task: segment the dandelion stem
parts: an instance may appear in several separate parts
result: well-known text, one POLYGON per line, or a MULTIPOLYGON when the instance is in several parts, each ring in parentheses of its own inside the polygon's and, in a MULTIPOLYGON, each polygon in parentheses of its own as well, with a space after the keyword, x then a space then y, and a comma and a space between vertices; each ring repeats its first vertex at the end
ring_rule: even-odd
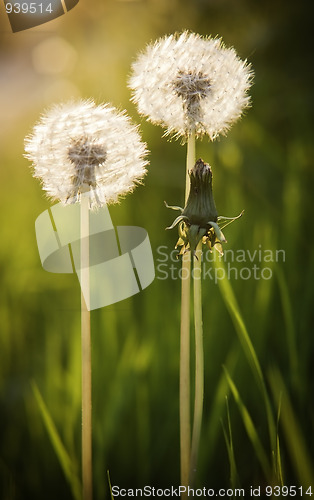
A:
POLYGON ((194 414, 192 440, 191 451, 190 474, 190 486, 193 487, 197 466, 198 454, 201 431, 203 409, 204 389, 204 362, 203 339, 202 303, 202 291, 201 268, 202 246, 202 239, 197 246, 193 267, 193 281, 194 303, 195 346, 195 391, 194 414))
MULTIPOLYGON (((181 302, 180 359, 180 433, 181 477, 181 485, 187 487, 189 483, 191 426, 190 425, 190 281, 191 259, 190 251, 182 257, 182 275, 181 302)), ((185 201, 187 201, 189 192, 189 170, 193 168, 195 161, 195 134, 193 133, 188 137, 187 149, 186 172, 185 195, 185 201)), ((182 499, 187 498, 186 494, 182 493, 182 499)))
POLYGON ((188 136, 187 149, 186 171, 185 193, 185 202, 186 204, 189 194, 190 184, 189 171, 194 167, 195 161, 195 132, 193 132, 188 136))
MULTIPOLYGON (((181 485, 187 487, 189 474, 190 462, 190 377, 190 288, 190 254, 188 253, 183 256, 182 263, 182 277, 181 300, 181 332, 180 355, 180 442, 181 464, 181 485)), ((182 498, 185 498, 184 493, 182 498)))
POLYGON ((90 317, 90 312, 88 308, 90 292, 89 273, 89 197, 82 195, 81 198, 81 288, 81 330, 82 370, 82 473, 83 495, 83 500, 92 500, 92 405, 91 394, 92 390, 91 383, 91 340, 90 317))

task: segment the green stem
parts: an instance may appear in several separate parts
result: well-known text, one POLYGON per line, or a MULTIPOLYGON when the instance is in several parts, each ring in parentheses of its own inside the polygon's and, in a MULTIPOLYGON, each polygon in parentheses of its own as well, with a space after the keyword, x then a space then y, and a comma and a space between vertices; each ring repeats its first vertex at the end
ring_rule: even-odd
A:
MULTIPOLYGON (((182 257, 181 304, 180 350, 180 455, 181 477, 181 485, 187 487, 189 482, 190 458, 190 439, 191 434, 190 415, 190 282, 191 260, 190 251, 182 257)), ((186 174, 185 193, 185 201, 187 200, 189 192, 189 170, 193 168, 195 161, 195 135, 194 133, 189 136, 187 146, 186 174)), ((183 493, 182 499, 187 498, 187 494, 183 493)))
POLYGON ((197 464, 203 412, 204 388, 204 360, 203 337, 202 304, 202 291, 201 268, 202 246, 202 240, 197 244, 196 255, 194 258, 193 271, 194 310, 195 340, 195 391, 194 414, 192 439, 190 471, 190 486, 193 487, 197 468, 197 464))
POLYGON ((90 297, 89 257, 89 196, 82 194, 81 201, 81 220, 80 224, 81 234, 81 326, 82 376, 82 473, 83 495, 83 500, 92 500, 92 401, 91 370, 91 340, 90 317, 90 312, 88 308, 90 297))
POLYGON ((185 202, 186 204, 189 194, 190 184, 189 171, 194 167, 195 161, 195 134, 193 131, 189 137, 188 136, 187 149, 186 170, 185 191, 185 202))

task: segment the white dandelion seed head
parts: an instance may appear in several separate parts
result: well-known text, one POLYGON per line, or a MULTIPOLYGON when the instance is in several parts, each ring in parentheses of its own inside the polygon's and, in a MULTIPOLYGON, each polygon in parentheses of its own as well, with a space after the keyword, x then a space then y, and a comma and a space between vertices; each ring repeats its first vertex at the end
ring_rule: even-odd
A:
POLYGON ((244 109, 250 105, 248 91, 252 83, 253 72, 249 64, 239 58, 233 48, 226 48, 221 39, 202 36, 185 31, 180 35, 173 35, 159 39, 153 44, 147 46, 145 50, 132 65, 132 73, 129 81, 129 85, 133 92, 132 99, 137 105, 139 113, 147 117, 153 123, 166 127, 165 135, 172 135, 178 137, 186 137, 194 131, 197 137, 208 135, 212 141, 220 134, 225 134, 233 123, 240 117, 244 109))
POLYGON ((147 160, 145 158, 147 153, 146 144, 142 142, 137 127, 132 124, 129 118, 124 112, 120 112, 107 104, 97 105, 92 101, 81 101, 77 103, 72 102, 56 106, 46 113, 34 127, 33 134, 25 139, 25 156, 33 162, 34 172, 34 177, 39 178, 48 196, 65 204, 80 201, 82 191, 90 191, 90 208, 96 208, 105 204, 116 203, 120 197, 132 191, 139 184, 146 173, 147 160))

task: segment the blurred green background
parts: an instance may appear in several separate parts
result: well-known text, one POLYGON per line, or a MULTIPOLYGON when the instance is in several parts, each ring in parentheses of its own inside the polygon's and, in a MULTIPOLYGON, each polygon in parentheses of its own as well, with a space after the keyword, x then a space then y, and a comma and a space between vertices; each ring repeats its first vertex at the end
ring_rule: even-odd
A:
MULTIPOLYGON (((66 449, 79 472, 80 456, 80 291, 76 276, 51 274, 41 268, 33 225, 38 215, 50 206, 23 155, 23 139, 43 111, 53 103, 75 97, 94 98, 97 103, 108 102, 127 111, 140 126, 151 153, 149 171, 144 185, 110 211, 116 225, 140 225, 148 231, 155 259, 156 279, 147 289, 127 300, 92 312, 93 382, 93 442, 95 499, 109 498, 107 469, 113 484, 123 487, 179 485, 179 438, 178 399, 180 280, 166 277, 167 267, 160 267, 160 247, 169 254, 176 243, 176 231, 164 231, 175 216, 162 203, 183 205, 185 146, 162 138, 162 129, 149 124, 138 116, 126 85, 132 61, 148 42, 162 35, 185 29, 223 37, 227 46, 234 46, 242 59, 247 58, 254 68, 253 106, 226 136, 213 144, 205 140, 197 144, 197 154, 212 165, 214 173, 214 193, 219 214, 232 217, 244 209, 245 215, 226 230, 228 250, 284 250, 285 258, 275 262, 233 262, 233 267, 271 267, 272 279, 230 279, 244 321, 261 364, 275 420, 281 393, 282 403, 278 431, 285 485, 306 486, 313 475, 314 423, 313 384, 314 325, 313 304, 314 260, 312 228, 313 180, 313 65, 312 4, 303 1, 255 0, 83 0, 63 17, 36 28, 13 34, 1 3, 0 17, 0 208, 1 232, 0 259, 0 498, 5 500, 70 499, 72 493, 50 439, 31 385, 35 381, 66 449)), ((271 463, 265 404, 217 284, 207 278, 203 286, 205 361, 205 395, 203 428, 197 486, 229 488, 233 484, 262 486, 268 483, 244 421, 226 381, 223 366, 227 366, 271 463), (230 464, 223 429, 228 429, 227 397, 228 401, 238 482, 231 480, 230 464)), ((181 263, 166 261, 178 271, 181 263)))

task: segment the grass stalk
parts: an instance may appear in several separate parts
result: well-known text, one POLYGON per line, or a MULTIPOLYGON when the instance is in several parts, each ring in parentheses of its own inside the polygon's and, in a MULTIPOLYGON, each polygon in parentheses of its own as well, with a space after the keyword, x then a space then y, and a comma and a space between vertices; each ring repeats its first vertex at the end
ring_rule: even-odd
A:
POLYGON ((81 333, 81 350, 82 356, 81 360, 82 366, 82 474, 83 500, 92 500, 92 406, 91 363, 91 340, 90 317, 90 312, 88 308, 90 293, 89 260, 89 197, 83 194, 81 198, 81 216, 80 220, 81 242, 81 333))
MULTIPOLYGON (((274 367, 268 373, 272 393, 277 405, 281 407, 280 414, 281 425, 288 453, 300 485, 307 489, 314 484, 314 464, 309 447, 310 443, 310 437, 307 438, 297 417, 287 388, 285 382, 279 369, 274 367)), ((280 469, 281 477, 282 474, 280 469)))
POLYGON ((259 435, 258 431, 248 410, 242 400, 238 390, 234 382, 225 367, 225 374, 230 388, 238 407, 247 433, 254 448, 257 457, 264 473, 265 477, 269 484, 273 481, 273 472, 262 442, 259 435))
POLYGON ((297 336, 293 314, 293 309, 291 301, 289 289, 286 280, 285 276, 280 266, 276 266, 275 270, 279 288, 283 314, 286 328, 286 335, 290 367, 290 371, 294 388, 297 392, 302 393, 302 383, 300 380, 300 367, 298 357, 298 347, 297 336))
MULTIPOLYGON (((187 487, 189 482, 191 426, 190 421, 190 286, 191 256, 189 251, 182 257, 181 303, 181 315, 180 338, 180 457, 181 479, 181 485, 187 487)), ((193 168, 195 161, 195 134, 193 133, 188 137, 187 150, 186 171, 185 194, 185 201, 187 201, 189 190, 189 177, 188 172, 193 168)), ((186 498, 184 493, 181 498, 186 498)))
POLYGON ((56 426, 35 381, 31 381, 31 385, 33 393, 39 408, 40 413, 52 444, 58 458, 60 465, 69 484, 72 492, 73 498, 76 500, 82 500, 82 490, 79 476, 73 459, 67 451, 61 439, 56 426))
POLYGON ((232 431, 231 420, 229 408, 228 398, 227 395, 225 399, 226 403, 227 417, 228 427, 228 431, 226 430, 224 425, 221 420, 225 440, 227 448, 228 455, 230 467, 230 482, 232 488, 236 488, 240 486, 239 476, 238 474, 235 456, 234 450, 233 437, 232 431))
POLYGON ((194 413, 192 439, 190 469, 190 484, 193 488, 197 468, 197 464, 203 412, 204 388, 204 360, 203 337, 202 304, 202 289, 201 268, 202 246, 202 239, 198 244, 196 251, 196 255, 193 261, 193 284, 194 306, 195 345, 195 390, 194 413))
POLYGON ((274 471, 276 471, 276 464, 278 460, 276 453, 277 448, 276 443, 276 427, 272 407, 259 361, 245 324, 241 313, 234 293, 229 280, 225 278, 226 274, 223 262, 219 259, 215 259, 214 262, 217 274, 221 269, 223 278, 218 280, 218 285, 220 289, 222 297, 226 305, 229 312, 236 331, 244 352, 252 371, 254 377, 263 397, 266 411, 268 426, 271 452, 274 471))

